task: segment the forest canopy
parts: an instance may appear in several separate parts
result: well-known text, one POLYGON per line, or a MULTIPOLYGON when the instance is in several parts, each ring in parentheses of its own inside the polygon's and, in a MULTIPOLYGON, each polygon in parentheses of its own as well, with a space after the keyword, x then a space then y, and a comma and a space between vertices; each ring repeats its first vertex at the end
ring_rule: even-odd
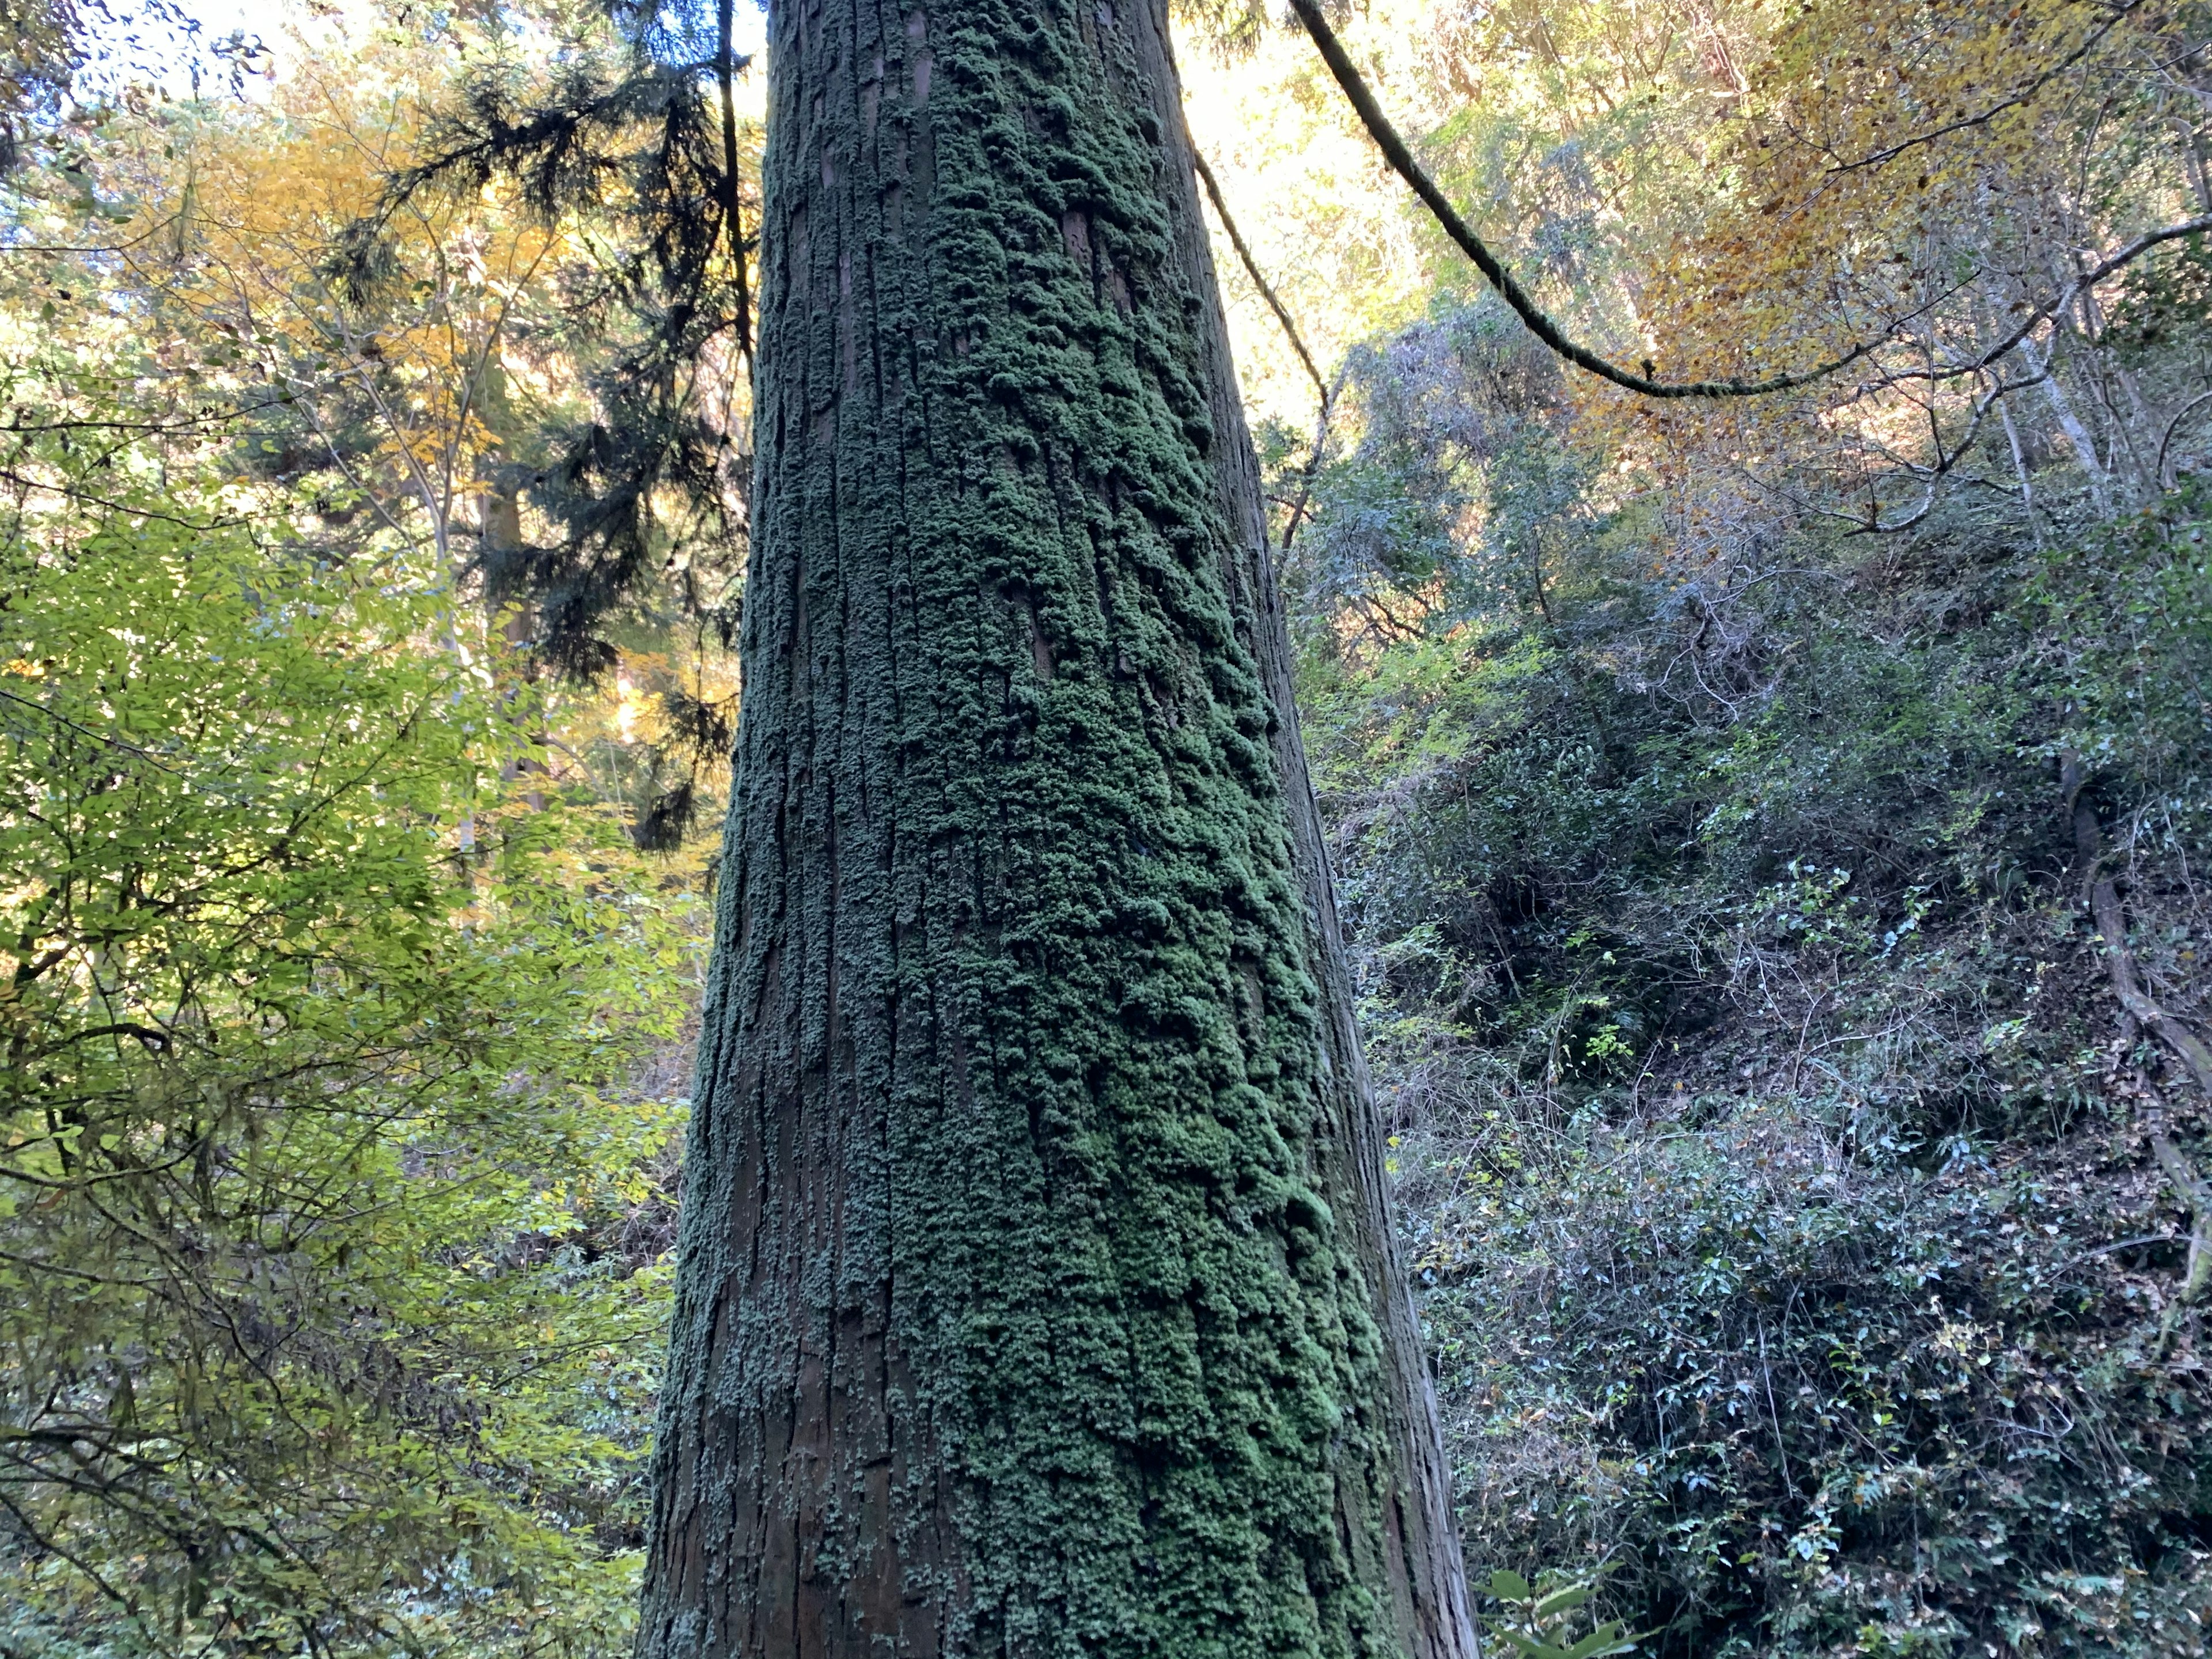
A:
MULTIPOLYGON (((2212 1074, 2202 866, 2212 848, 2212 7, 2134 0, 1393 0, 1327 9, 1188 6, 1174 18, 1185 106, 1267 505, 1266 531, 1479 1614, 1516 1652, 1628 1640, 1651 1655, 2194 1655, 2212 1618, 2212 1074), (1650 397, 1653 388, 1780 381, 1756 396, 1650 397)), ((363 3, 203 27, 187 9, 32 7, 0 25, 0 1655, 617 1655, 634 1643, 707 945, 720 886, 757 478, 752 402, 765 264, 763 20, 747 8, 363 3)))

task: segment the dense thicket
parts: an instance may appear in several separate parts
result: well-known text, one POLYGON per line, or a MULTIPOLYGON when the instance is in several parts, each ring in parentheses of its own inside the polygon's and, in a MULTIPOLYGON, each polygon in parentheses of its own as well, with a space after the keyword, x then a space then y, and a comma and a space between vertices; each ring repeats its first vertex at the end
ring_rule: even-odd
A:
MULTIPOLYGON (((1963 503, 1895 545, 1789 531, 1726 567, 1654 579, 1635 509, 1597 510, 1556 453, 1510 486, 1549 476, 1582 520, 1547 550, 1546 595, 1475 596, 1358 657, 1316 641, 1304 682, 1364 974, 1371 1051, 1386 1086, 1475 1564, 1613 1563, 1611 1590, 1675 1652, 1963 1640, 2060 1650, 2195 1651, 2206 1603, 2204 1413, 2198 1314, 2181 1303, 2197 1217, 2158 1164, 2152 1135, 2194 1149, 2209 1102, 2173 1054, 2114 999, 2074 816, 2086 803, 2125 898, 2129 950, 2154 999, 2184 1018, 2197 1009, 2212 587, 2195 481, 2122 526, 2069 518, 2039 551, 2015 514, 1963 503)), ((1483 312, 1439 317, 1372 365, 1386 404, 1409 373, 1481 362, 1498 325, 1483 312)), ((1377 420, 1368 447, 1322 486, 1314 561, 1349 550, 1392 471, 1377 420)), ((1434 568, 1447 579, 1480 574, 1455 553, 1434 568)))

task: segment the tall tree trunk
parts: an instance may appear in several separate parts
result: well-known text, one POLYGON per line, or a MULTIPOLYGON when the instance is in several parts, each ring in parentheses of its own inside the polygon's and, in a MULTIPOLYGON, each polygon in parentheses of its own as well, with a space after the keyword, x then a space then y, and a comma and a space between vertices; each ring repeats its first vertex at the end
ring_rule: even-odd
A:
POLYGON ((1382 1157, 1290 690, 1285 640, 1158 1, 946 0, 907 11, 784 0, 772 12, 754 555, 744 595, 744 702, 692 1134, 641 1640, 643 1659, 891 1656, 1466 1656, 1474 1650, 1432 1400, 1385 1210, 1382 1157))

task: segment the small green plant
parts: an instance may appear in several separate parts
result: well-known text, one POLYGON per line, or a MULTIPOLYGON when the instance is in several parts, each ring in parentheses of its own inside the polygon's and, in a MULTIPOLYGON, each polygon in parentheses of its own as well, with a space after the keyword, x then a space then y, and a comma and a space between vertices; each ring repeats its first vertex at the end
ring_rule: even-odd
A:
POLYGON ((1576 1638, 1573 1628, 1583 1621, 1577 1614, 1595 1590, 1595 1579, 1576 1578, 1557 1572, 1540 1572, 1534 1587, 1516 1572, 1498 1570, 1490 1577, 1489 1594, 1504 1605, 1503 1612, 1486 1617, 1488 1632, 1526 1659, 1597 1659, 1632 1651, 1640 1638, 1629 1635, 1626 1624, 1617 1620, 1594 1624, 1586 1634, 1576 1638))

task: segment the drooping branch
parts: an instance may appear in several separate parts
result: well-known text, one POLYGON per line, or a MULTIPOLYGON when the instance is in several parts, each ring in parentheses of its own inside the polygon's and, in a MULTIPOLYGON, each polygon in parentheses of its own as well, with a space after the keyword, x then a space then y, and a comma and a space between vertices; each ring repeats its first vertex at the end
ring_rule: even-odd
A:
POLYGON ((1613 364, 1572 339, 1546 313, 1466 222, 1417 160, 1380 106, 1315 0, 1289 1, 1374 142, 1450 237, 1537 338, 1559 356, 1601 379, 1643 395, 1662 398, 1744 397, 1774 393, 1814 383, 1867 356, 1880 343, 1870 340, 1816 368, 1751 381, 1741 379, 1665 381, 1648 362, 1640 374, 1613 364))
POLYGON ((750 365, 753 356, 746 242, 744 234, 733 88, 735 75, 749 60, 733 56, 733 0, 718 0, 718 46, 715 65, 719 92, 722 154, 721 195, 729 252, 733 266, 735 290, 735 330, 738 351, 750 365))
POLYGON ((582 362, 588 413, 546 435, 548 453, 526 487, 555 533, 545 544, 486 545, 481 572, 495 601, 528 594, 538 609, 535 658, 570 678, 591 680, 616 659, 608 623, 667 550, 672 503, 719 527, 723 547, 738 538, 722 489, 730 433, 704 415, 693 394, 702 356, 725 337, 750 369, 757 343, 742 202, 733 81, 749 66, 725 27, 713 52, 673 54, 656 28, 644 28, 618 53, 590 56, 566 67, 528 100, 496 69, 467 77, 457 104, 433 120, 422 157, 388 178, 376 210, 346 232, 331 273, 356 302, 367 303, 399 275, 385 227, 416 194, 512 182, 527 209, 550 224, 578 211, 610 215, 630 234, 631 257, 596 259, 596 287, 569 298, 568 319, 598 349, 582 362))
MULTIPOLYGON (((1884 343, 1870 337, 1821 365, 1759 380, 1667 381, 1657 378, 1656 368, 1647 360, 1641 374, 1621 368, 1570 337, 1545 312, 1465 221, 1417 160, 1381 107, 1315 0, 1290 0, 1290 3, 1374 142, 1443 228, 1539 341, 1569 362, 1625 389, 1656 398, 1724 398, 1765 395, 1813 385, 1867 357, 1884 343)), ((2030 307, 2023 322, 1998 344, 1966 362, 1944 368, 1882 375, 1881 385, 1908 380, 1951 380, 1983 371, 2016 349, 2039 326, 2079 296, 2159 245, 2212 228, 2210 214, 2143 233, 2088 269, 2050 301, 2030 307)))
POLYGON ((1329 387, 1302 338, 1289 312, 1261 270, 1229 210, 1218 180, 1194 142, 1190 150, 1194 168, 1245 271, 1273 313, 1297 358, 1317 390, 1325 407, 1329 400, 1329 387))

